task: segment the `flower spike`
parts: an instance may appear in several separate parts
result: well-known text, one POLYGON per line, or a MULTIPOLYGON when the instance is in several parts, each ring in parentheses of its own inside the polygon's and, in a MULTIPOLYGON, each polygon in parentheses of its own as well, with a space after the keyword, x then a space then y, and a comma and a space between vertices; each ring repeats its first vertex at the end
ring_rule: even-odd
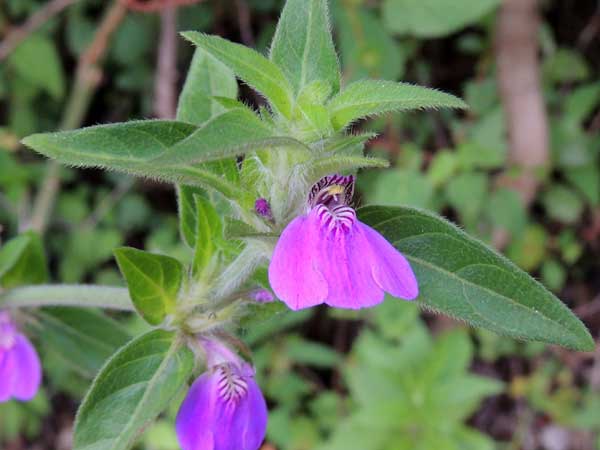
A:
POLYGON ((292 309, 297 310, 324 303, 334 307, 353 309, 373 306, 383 301, 385 291, 396 297, 411 300, 418 296, 417 281, 409 264, 403 255, 399 252, 376 231, 358 220, 354 209, 349 205, 354 189, 354 176, 331 175, 323 178, 312 187, 308 197, 308 212, 294 219, 284 230, 275 248, 269 268, 269 280, 274 293, 292 309))

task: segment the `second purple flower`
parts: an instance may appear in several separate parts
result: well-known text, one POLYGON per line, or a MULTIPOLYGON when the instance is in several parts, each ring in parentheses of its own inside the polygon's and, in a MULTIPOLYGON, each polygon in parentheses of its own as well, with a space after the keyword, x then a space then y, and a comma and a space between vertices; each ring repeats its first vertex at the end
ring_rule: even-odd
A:
POLYGON ((294 219, 284 230, 275 248, 269 268, 269 280, 274 293, 292 309, 296 310, 324 303, 334 307, 353 309, 373 306, 383 301, 385 291, 396 297, 410 300, 418 297, 418 283, 407 260, 375 230, 358 220, 354 209, 349 206, 353 194, 354 176, 331 175, 322 179, 312 187, 308 200, 309 212, 294 219))

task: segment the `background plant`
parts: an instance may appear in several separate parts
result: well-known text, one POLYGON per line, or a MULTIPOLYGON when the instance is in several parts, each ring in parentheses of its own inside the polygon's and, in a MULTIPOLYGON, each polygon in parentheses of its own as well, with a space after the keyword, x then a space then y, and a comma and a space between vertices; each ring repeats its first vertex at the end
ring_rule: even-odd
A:
MULTIPOLYGON (((480 55, 484 69, 488 68, 490 81, 473 83, 478 88, 483 89, 478 91, 473 87, 474 93, 469 97, 469 89, 466 90, 465 98, 471 105, 471 111, 468 117, 455 120, 457 125, 452 127, 451 142, 441 147, 454 147, 454 142, 470 144, 463 147, 456 144, 456 150, 434 152, 430 150, 439 146, 431 143, 431 137, 436 135, 435 131, 441 126, 434 118, 429 124, 430 117, 436 118, 436 115, 423 115, 415 116, 414 123, 411 123, 411 116, 402 116, 401 122, 396 122, 397 119, 378 120, 373 126, 388 130, 384 138, 377 139, 371 147, 372 151, 378 151, 377 147, 387 149, 393 149, 398 135, 413 137, 415 144, 412 150, 410 145, 406 145, 407 139, 403 139, 403 149, 397 158, 393 158, 397 169, 390 169, 385 176, 374 176, 370 181, 368 176, 361 175, 361 180, 365 183, 362 189, 364 193, 365 203, 384 203, 415 204, 441 210, 451 214, 455 213, 470 232, 476 233, 483 238, 493 242, 494 237, 497 233, 498 228, 503 229, 508 228, 509 235, 507 251, 508 255, 528 270, 536 270, 543 261, 544 263, 541 274, 551 287, 560 290, 560 283, 557 287, 548 280, 555 278, 559 280, 568 272, 570 278, 575 277, 572 281, 568 281, 573 286, 585 284, 588 274, 593 267, 584 265, 579 258, 585 260, 591 258, 586 255, 594 249, 587 244, 585 238, 591 230, 587 226, 593 218, 593 213, 587 213, 593 209, 594 203, 590 203, 585 209, 580 207, 580 211, 586 211, 583 221, 575 219, 570 222, 550 215, 549 208, 558 205, 566 205, 570 206, 579 204, 571 196, 568 201, 558 201, 544 200, 541 193, 539 203, 534 204, 533 213, 529 213, 518 201, 518 197, 512 189, 497 189, 495 182, 490 181, 492 176, 496 174, 498 169, 503 167, 507 159, 496 156, 506 151, 506 143, 503 138, 502 131, 498 124, 502 122, 502 116, 499 112, 499 105, 494 93, 493 78, 493 72, 489 65, 485 66, 486 50, 486 33, 476 30, 468 31, 453 38, 448 42, 466 41, 466 44, 460 44, 459 54, 466 52, 475 55, 474 58, 480 55), (478 111, 475 99, 480 101, 485 99, 485 91, 490 95, 491 100, 478 111), (490 107, 496 110, 494 119, 483 121, 490 107), (477 201, 471 203, 468 194, 483 192, 477 201), (564 271, 561 267, 567 267, 574 264, 585 269, 564 271), (428 201, 422 203, 417 203, 413 200, 419 195, 428 201), (488 149, 490 142, 498 142, 494 149, 488 149), (554 217, 554 221, 549 224, 547 217, 554 217), (475 159, 483 154, 487 154, 486 158, 475 159), (387 185, 381 184, 387 178, 389 180, 387 185), (507 213, 503 215, 497 214, 498 210, 507 213), (380 195, 388 195, 387 199, 382 199, 380 195), (376 199, 374 195, 379 192, 380 197, 376 199), (553 255, 550 259, 546 258, 547 254, 553 255), (404 194, 407 198, 400 200, 404 194), (495 135, 497 139, 489 139, 495 135), (526 261, 533 258, 534 262, 526 261), (469 51, 469 44, 473 46, 469 51), (397 194, 393 194, 394 190, 397 194)), ((389 27, 385 28, 380 25, 378 8, 367 8, 355 3, 341 3, 333 8, 335 21, 338 28, 338 36, 339 47, 342 53, 343 66, 351 78, 352 56, 359 52, 355 50, 344 50, 351 44, 343 44, 344 32, 348 32, 347 36, 360 36, 356 23, 362 24, 371 22, 371 27, 379 31, 364 34, 369 37, 380 36, 382 42, 386 42, 385 46, 373 45, 379 52, 380 47, 391 50, 378 60, 381 67, 386 66, 383 61, 394 61, 398 55, 403 53, 400 49, 407 49, 404 61, 404 68, 410 75, 403 78, 427 83, 427 78, 429 73, 435 74, 435 68, 422 67, 428 61, 421 56, 427 52, 427 45, 433 44, 421 41, 415 41, 410 37, 396 38, 381 30, 388 29, 395 33, 410 33, 410 31, 402 30, 395 30, 389 27), (345 14, 353 20, 353 31, 349 33, 343 24, 345 14), (356 16, 360 18, 357 22, 356 16)), ((177 232, 172 220, 165 214, 165 219, 156 219, 161 215, 148 212, 147 199, 138 196, 138 205, 146 204, 146 215, 140 214, 145 220, 139 219, 139 229, 131 228, 129 232, 128 243, 135 244, 141 240, 145 240, 149 242, 148 250, 156 250, 160 249, 172 256, 178 255, 184 257, 186 251, 181 245, 177 244, 177 232), (148 231, 148 221, 154 221, 157 231, 153 242, 150 238, 153 234, 148 231), (170 222, 171 226, 166 225, 170 222)), ((117 279, 113 266, 106 265, 106 270, 96 271, 97 264, 102 263, 110 259, 110 255, 107 251, 103 260, 97 251, 101 246, 90 246, 89 242, 98 242, 97 238, 103 235, 97 234, 97 224, 92 221, 92 231, 80 237, 78 242, 72 243, 73 255, 80 252, 87 247, 88 256, 79 260, 69 255, 65 260, 73 260, 70 267, 63 268, 57 279, 68 281, 75 281, 84 277, 89 281, 97 277, 115 283, 117 279), (79 270, 83 267, 88 267, 84 270, 79 270)), ((497 338, 478 333, 478 338, 482 344, 479 351, 483 352, 486 347, 483 343, 488 342, 486 357, 488 360, 498 358, 499 354, 509 355, 512 360, 520 358, 521 353, 544 359, 560 357, 560 354, 554 356, 532 349, 524 350, 520 344, 507 344, 505 340, 500 341, 501 347, 497 338), (489 343, 492 339, 496 344, 489 343), (508 349, 501 348, 508 345, 508 349)), ((580 131, 574 133, 584 137, 580 145, 588 152, 594 153, 593 133, 589 143, 585 137, 593 127, 592 121, 595 107, 592 99, 597 97, 581 94, 580 98, 584 98, 590 105, 581 112, 586 117, 579 119, 574 128, 580 131)), ((313 418, 322 407, 316 408, 315 413, 307 413, 308 420, 303 421, 294 421, 294 427, 304 427, 304 429, 317 430, 311 434, 318 436, 327 436, 333 426, 325 424, 326 418, 318 419, 313 418), (299 426, 296 422, 300 422, 299 426)), ((365 51, 366 56, 355 63, 359 67, 364 67, 365 72, 356 78, 360 78, 368 74, 385 78, 396 78, 401 76, 402 72, 398 71, 397 74, 389 74, 378 73, 376 67, 377 63, 373 64, 373 60, 378 61, 377 57, 373 58, 371 53, 365 51)), ((564 187, 565 183, 574 183, 568 179, 584 179, 584 177, 573 176, 566 178, 567 169, 560 168, 555 171, 551 171, 543 183, 542 193, 556 184, 556 180, 562 180, 559 187, 564 187)), ((66 202, 68 208, 79 208, 83 201, 90 202, 95 197, 102 198, 102 194, 91 190, 87 193, 81 193, 66 202)), ((118 225, 118 220, 122 220, 121 224, 131 224, 131 219, 115 219, 116 211, 110 211, 101 219, 102 225, 117 231, 125 229, 118 225)), ((301 376, 299 385, 305 385, 301 388, 306 392, 298 394, 299 407, 304 410, 311 397, 311 389, 321 389, 310 385, 306 386, 306 376, 301 376)), ((567 83, 567 87, 562 90, 561 95, 567 96, 571 91, 571 83, 580 83, 583 78, 577 79, 565 79, 561 80, 556 78, 550 82, 548 89, 551 93, 555 91, 557 84, 567 83)), ((112 232, 113 241, 106 241, 106 247, 113 247, 120 244, 119 240, 124 241, 124 237, 119 232, 112 232)), ((293 356, 292 361, 287 363, 288 367, 305 366, 312 367, 315 363, 311 361, 302 360, 296 361, 293 356)), ((27 180, 21 180, 18 184, 24 187, 28 186, 27 182, 39 179, 40 170, 36 173, 27 171, 27 180)), ((119 184, 106 198, 115 198, 115 193, 127 191, 131 188, 125 181, 119 191, 119 184)), ((551 57, 557 53, 565 53, 556 51, 544 40, 546 48, 546 61, 554 59, 551 57)), ((348 317, 336 318, 334 323, 354 328, 354 322, 348 322, 348 317)), ((267 20, 269 12, 264 10, 256 12, 255 21, 267 20)), ((384 5, 382 11, 384 23, 389 20, 388 16, 390 5, 384 5)), ((60 236, 60 229, 64 226, 59 219, 54 227, 56 236, 60 236)), ((60 196, 57 211, 60 211, 62 199, 72 189, 66 189, 60 196)), ((131 203, 128 207, 123 206, 123 213, 131 213, 134 209, 135 203, 131 203)), ((269 394, 284 406, 288 402, 292 402, 291 398, 278 400, 275 394, 269 394)), ((267 42, 268 38, 260 36, 256 39, 260 48, 260 42, 267 42)), ((335 405, 338 394, 334 394, 330 397, 331 404, 335 405)), ((61 244, 60 240, 56 240, 56 248, 61 250, 66 247, 61 244)), ((334 364, 330 363, 327 370, 335 370, 335 364, 343 364, 339 361, 334 364)), ((135 325, 130 325, 132 334, 136 333, 139 327, 135 325)), ((320 336, 319 340, 323 342, 329 342, 329 336, 320 336)), ((560 119, 565 117, 564 112, 556 110, 556 114, 560 119)), ((273 4, 272 14, 275 18, 278 6, 273 4)), ((110 188, 111 180, 107 179, 101 183, 110 188)), ((576 142, 575 136, 565 138, 567 142, 576 142)), ((556 105, 564 105, 560 97, 556 97, 556 105)), ((579 294, 576 298, 583 302, 586 294, 579 294)), ((484 19, 483 30, 487 29, 485 23, 491 23, 491 19, 484 19)), ((19 172, 16 170, 6 170, 11 176, 19 172)), ((545 371, 546 377, 554 377, 551 371, 545 371)), ((549 32, 542 33, 543 39, 548 39, 549 32)), ((164 197, 151 194, 150 198, 159 199, 164 197)), ((523 398, 517 389, 515 399, 523 398)), ((575 406, 579 403, 575 395, 572 402, 575 406)), ((570 57, 560 56, 555 58, 559 63, 561 58, 567 59, 570 57)), ((549 63, 544 62, 549 66, 561 64, 555 62, 549 63)), ((555 144, 559 149, 564 149, 565 145, 555 144)), ((197 23, 185 28, 198 28, 197 23)), ((101 179, 103 175, 95 175, 96 181, 101 179)), ((574 370, 577 363, 570 362, 571 366, 574 370)), ((458 29, 468 22, 464 22, 457 25, 458 29)), ((111 234, 107 232, 104 239, 109 239, 111 234)), ((82 214, 78 217, 86 218, 89 214, 82 214)), ((73 223, 78 223, 82 219, 73 219, 73 223)), ((287 422, 279 422, 279 429, 287 422)), ((572 62, 567 62, 566 66, 573 67, 572 62)), ((285 347, 279 351, 286 355, 285 347)), ((360 39, 349 39, 360 43, 360 39)), ((120 116, 124 118, 129 114, 125 113, 120 116)), ((468 19, 478 21, 479 17, 468 19)), ((534 410, 539 411, 540 406, 536 406, 534 410)), ((573 127, 573 124, 564 126, 568 128, 573 127)), ((593 68, 588 68, 588 78, 590 72, 593 68)), ((588 192, 593 192, 593 188, 588 188, 588 192)), ((72 240, 73 233, 67 238, 72 240)), ((575 189, 579 189, 578 185, 573 185, 575 189)), ((356 395, 355 391, 351 393, 352 397, 356 395)), ((592 180, 598 175, 591 175, 592 180)), ((507 245, 505 238, 502 245, 507 245)), ((311 354, 315 350, 305 352, 311 354)), ((577 391, 577 383, 573 388, 577 391)), ((488 56, 489 60, 489 47, 487 47, 488 56)), ((145 21, 149 16, 143 16, 145 21)), ((147 72, 151 74, 150 66, 147 72)), ((557 417, 558 423, 563 423, 557 417)), ((506 434, 500 436, 506 439, 506 434)), ((494 10, 491 5, 489 11, 494 10)), ((60 261, 60 265, 67 264, 60 261)), ((9 129, 9 138, 12 133, 9 129)), ((528 371, 526 367, 521 370, 528 371)), ((134 85, 139 87, 139 82, 134 85)), ((12 142, 17 142, 13 137, 12 142)), ((585 60, 581 60, 585 66, 585 60)), ((96 122, 92 118, 91 123, 96 122)), ((552 143, 557 142, 553 138, 552 143)), ((23 193, 23 187, 19 190, 23 193)), ((514 403, 520 404, 520 400, 514 403)), ((282 446, 287 444, 280 442, 282 446)), ((62 254, 59 259, 63 260, 62 254)), ((314 378, 308 377, 309 381, 314 378)), ((56 127, 50 125, 51 129, 56 127)), ((188 16, 186 13, 181 16, 188 16)), ((507 358, 505 355, 500 358, 507 358)), ((368 127, 372 129, 373 125, 368 127)))

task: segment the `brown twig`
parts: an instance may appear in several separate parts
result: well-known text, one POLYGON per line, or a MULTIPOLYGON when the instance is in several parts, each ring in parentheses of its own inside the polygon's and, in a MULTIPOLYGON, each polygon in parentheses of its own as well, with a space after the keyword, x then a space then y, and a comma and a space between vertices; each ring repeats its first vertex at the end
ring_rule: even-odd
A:
POLYGON ((161 31, 158 52, 154 91, 154 112, 157 117, 163 119, 171 119, 175 117, 176 107, 177 87, 176 89, 177 75, 176 67, 177 59, 177 11, 176 7, 169 7, 162 10, 160 15, 161 19, 161 31))
POLYGON ((251 14, 250 9, 248 5, 245 0, 236 0, 236 3, 238 11, 238 21, 242 42, 247 46, 253 47, 255 42, 252 30, 251 23, 251 14))
MULTIPOLYGON (((61 123, 60 128, 64 130, 73 129, 81 125, 83 121, 93 95, 101 79, 102 74, 99 65, 108 45, 110 38, 126 15, 127 8, 122 1, 115 1, 109 8, 104 16, 100 25, 95 33, 93 41, 81 55, 77 67, 74 84, 61 123)), ((60 187, 60 165, 55 161, 49 161, 47 170, 35 200, 30 222, 24 227, 43 233, 47 227, 47 223, 60 187)))
POLYGON ((526 205, 531 204, 539 185, 538 172, 547 166, 549 161, 548 127, 546 112, 541 90, 538 33, 539 25, 539 14, 537 0, 503 0, 497 20, 495 49, 501 98, 505 113, 509 142, 509 165, 520 170, 520 175, 505 182, 517 191, 526 205))
POLYGON ((131 10, 139 12, 145 12, 145 13, 161 11, 165 9, 181 6, 191 5, 202 1, 204 0, 121 0, 121 2, 131 10))
POLYGON ((0 61, 4 60, 25 38, 38 29, 44 24, 67 7, 78 0, 51 0, 35 13, 30 16, 22 25, 13 29, 0 44, 0 61))

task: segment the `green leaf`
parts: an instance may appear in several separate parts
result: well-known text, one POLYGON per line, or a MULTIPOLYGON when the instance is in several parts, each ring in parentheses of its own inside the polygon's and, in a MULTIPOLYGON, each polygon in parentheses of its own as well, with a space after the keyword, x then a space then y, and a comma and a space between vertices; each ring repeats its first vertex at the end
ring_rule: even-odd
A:
POLYGON ((374 10, 364 7, 356 2, 341 1, 333 2, 333 8, 336 24, 336 28, 345 80, 354 81, 369 78, 395 80, 399 79, 404 75, 406 61, 410 56, 411 51, 410 44, 400 43, 392 37, 382 25, 381 20, 374 10))
POLYGON ((451 2, 444 0, 385 0, 383 4, 383 12, 384 23, 387 29, 395 33, 404 34, 410 34, 420 37, 438 37, 447 35, 477 21, 483 16, 491 11, 499 4, 499 0, 455 0, 451 2))
POLYGON ((445 220, 432 214, 408 208, 365 207, 361 209, 359 216, 365 222, 374 227, 408 258, 419 282, 420 292, 418 303, 427 308, 444 313, 468 323, 519 339, 534 340, 561 345, 574 350, 587 351, 593 350, 594 342, 586 328, 566 306, 539 283, 507 260, 445 220))
POLYGON ((331 34, 328 8, 326 0, 288 0, 281 15, 272 43, 270 57, 281 69, 294 88, 296 95, 301 92, 304 87, 315 81, 324 81, 328 83, 333 93, 338 92, 340 85, 340 72, 338 60, 331 34))
POLYGON ((560 184, 553 186, 547 191, 543 195, 542 201, 549 216, 553 219, 569 224, 573 224, 577 222, 583 212, 584 206, 583 202, 576 192, 569 188, 560 184))
POLYGON ((274 109, 278 111, 285 117, 290 117, 293 102, 291 96, 293 89, 280 68, 275 64, 256 51, 242 45, 231 42, 217 36, 212 36, 197 32, 190 31, 182 33, 184 37, 213 56, 231 69, 238 77, 267 98, 274 109))
POLYGON ((193 271, 195 275, 200 273, 207 268, 216 249, 216 243, 222 239, 222 226, 220 218, 217 212, 209 200, 201 196, 194 195, 195 204, 195 208, 197 216, 196 221, 196 239, 193 263, 193 271))
POLYGON ((54 307, 40 310, 34 314, 40 319, 42 327, 39 338, 44 344, 53 349, 70 366, 82 375, 91 378, 95 375, 107 359, 119 348, 127 343, 131 337, 119 323, 104 314, 93 310, 78 308, 54 307))
POLYGON ((177 113, 177 120, 190 123, 196 125, 200 125, 210 119, 226 111, 220 102, 212 97, 223 97, 236 99, 238 91, 237 82, 233 73, 229 68, 201 49, 196 49, 178 102, 177 113))
POLYGON ((178 260, 167 256, 150 253, 127 247, 123 247, 114 250, 119 267, 126 280, 131 298, 137 310, 148 323, 155 325, 161 324, 166 315, 174 311, 178 295, 183 279, 184 268, 178 260))
POLYGON ((41 239, 36 233, 29 231, 8 241, 5 245, 0 248, 0 287, 9 288, 27 284, 40 284, 47 281, 48 275, 46 259, 41 239))
POLYGON ((234 163, 233 157, 256 148, 283 146, 305 146, 292 138, 271 138, 271 130, 249 111, 237 109, 225 113, 209 121, 200 128, 182 122, 154 120, 150 121, 136 121, 118 124, 95 126, 72 131, 31 135, 23 140, 24 144, 45 155, 74 166, 99 167, 122 171, 136 175, 157 178, 173 182, 207 187, 216 190, 229 198, 242 198, 245 194, 234 182, 213 164, 234 163))
POLYGON ((138 121, 89 127, 76 130, 52 133, 34 134, 23 139, 22 143, 49 157, 54 158, 63 163, 75 166, 98 167, 125 171, 140 174, 146 173, 150 176, 158 171, 149 164, 151 160, 160 156, 176 144, 192 135, 198 128, 190 124, 174 121, 151 120, 147 121, 138 121))
POLYGON ((38 34, 29 37, 18 46, 10 57, 9 62, 23 79, 25 79, 35 86, 45 91, 56 100, 60 100, 64 96, 65 88, 65 80, 60 58, 53 41, 46 37, 38 34))
POLYGON ((178 210, 180 230, 182 239, 187 246, 191 248, 194 248, 196 244, 197 213, 196 211, 195 196, 200 196, 204 195, 203 190, 189 186, 181 185, 177 187, 178 210))
POLYGON ((286 137, 275 137, 273 130, 262 121, 251 111, 244 109, 234 109, 212 119, 188 137, 182 140, 151 160, 150 164, 167 165, 173 165, 194 164, 234 157, 252 150, 270 147, 290 146, 295 147, 305 147, 302 143, 292 138, 286 137))
POLYGON ((131 447, 141 431, 165 409, 185 384, 193 369, 193 355, 173 333, 160 330, 154 330, 134 340, 116 353, 101 370, 79 409, 75 425, 74 438, 74 450, 125 450, 131 447))
POLYGON ((364 80, 350 84, 329 102, 328 107, 334 127, 339 130, 358 119, 388 112, 415 109, 449 107, 456 108, 465 108, 466 104, 458 98, 439 91, 405 83, 398 83, 389 81, 371 80, 364 80))

